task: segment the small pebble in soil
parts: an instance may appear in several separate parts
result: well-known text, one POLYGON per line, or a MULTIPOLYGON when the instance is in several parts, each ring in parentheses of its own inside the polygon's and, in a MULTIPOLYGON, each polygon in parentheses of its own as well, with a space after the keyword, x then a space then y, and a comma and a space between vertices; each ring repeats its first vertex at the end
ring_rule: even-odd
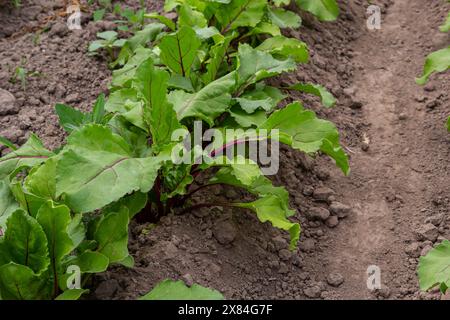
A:
POLYGON ((349 206, 336 201, 333 201, 329 207, 330 212, 333 214, 338 216, 338 218, 342 218, 340 219, 347 217, 348 215, 351 211, 351 207, 349 206))
POLYGON ((437 227, 430 223, 428 223, 423 225, 418 228, 417 233, 418 240, 428 240, 432 242, 436 241, 439 235, 439 232, 437 227))
POLYGON ((330 196, 335 194, 334 190, 328 187, 319 187, 315 189, 313 193, 313 198, 316 200, 320 201, 324 201, 326 202, 330 196))
POLYGON ((327 277, 327 283, 332 286, 334 287, 338 287, 339 286, 344 282, 344 278, 340 273, 334 272, 332 273, 330 273, 327 277))
POLYGON ((225 245, 230 244, 235 240, 236 236, 237 233, 236 228, 232 222, 227 220, 223 221, 218 221, 214 226, 213 230, 213 234, 216 239, 220 244, 225 245))
POLYGON ((337 226, 339 223, 338 217, 336 216, 330 216, 325 222, 325 223, 329 228, 333 228, 337 226))
POLYGON ((330 213, 328 209, 321 207, 311 207, 307 212, 306 210, 306 215, 308 219, 314 221, 316 220, 323 221, 327 220, 330 216, 330 213))

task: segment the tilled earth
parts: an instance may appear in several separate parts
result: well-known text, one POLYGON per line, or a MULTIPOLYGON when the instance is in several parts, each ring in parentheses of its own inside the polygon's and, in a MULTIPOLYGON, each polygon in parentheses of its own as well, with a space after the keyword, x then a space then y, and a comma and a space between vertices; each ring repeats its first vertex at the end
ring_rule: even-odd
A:
MULTIPOLYGON (((304 95, 292 96, 291 100, 300 99, 322 117, 334 121, 340 129, 342 142, 351 157, 352 174, 345 178, 325 156, 314 159, 288 149, 283 149, 280 172, 272 178, 275 184, 286 186, 291 194, 291 206, 298 211, 293 219, 302 223, 302 234, 298 251, 289 252, 286 235, 267 225, 262 225, 251 212, 220 207, 164 217, 156 226, 131 223, 130 250, 136 262, 133 269, 117 267, 95 278, 90 298, 105 299, 133 299, 147 292, 159 281, 166 278, 182 279, 187 283, 194 282, 220 290, 229 299, 439 299, 438 292, 421 293, 418 288, 416 270, 418 259, 444 238, 449 238, 450 178, 449 158, 450 138, 444 127, 446 116, 450 114, 449 94, 450 84, 448 73, 437 75, 423 88, 415 84, 414 77, 420 74, 425 56, 430 52, 449 45, 449 37, 437 31, 450 7, 439 0, 428 0, 425 7, 422 0, 394 0, 372 1, 381 6, 383 15, 381 30, 369 31, 366 26, 366 0, 340 1, 342 14, 336 23, 320 23, 302 12, 303 26, 298 30, 287 31, 288 35, 305 41, 310 47, 312 63, 298 67, 298 72, 280 78, 279 82, 294 83, 300 81, 319 82, 332 91, 339 101, 335 109, 325 110, 316 99, 304 95), (382 289, 372 290, 367 289, 367 268, 374 265, 381 269, 382 289)), ((114 28, 113 17, 107 15, 104 21, 93 22, 89 11, 83 13, 82 30, 68 31, 63 14, 67 1, 29 0, 19 9, 12 8, 8 1, 0 0, 0 134, 19 144, 23 143, 31 132, 38 134, 51 149, 60 146, 65 137, 54 112, 55 103, 66 103, 87 111, 101 92, 107 93, 111 73, 104 58, 87 56, 87 47, 98 32, 114 28), (25 83, 11 81, 16 67, 24 67, 30 75, 25 83), (15 105, 1 103, 9 97, 2 89, 14 95, 15 105)), ((197 199, 208 198, 208 202, 239 199, 246 196, 238 190, 216 186, 197 194, 197 199)), ((161 11, 162 1, 147 0, 148 11, 161 11)), ((139 1, 123 1, 131 7, 138 7, 139 1)))

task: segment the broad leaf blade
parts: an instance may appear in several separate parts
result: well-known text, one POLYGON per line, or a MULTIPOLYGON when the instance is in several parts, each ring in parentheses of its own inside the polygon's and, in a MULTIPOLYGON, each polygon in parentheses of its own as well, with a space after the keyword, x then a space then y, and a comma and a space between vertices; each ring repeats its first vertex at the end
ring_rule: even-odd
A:
POLYGON ((448 47, 434 52, 427 56, 424 68, 422 77, 416 78, 416 82, 421 85, 425 84, 428 80, 431 75, 436 72, 444 72, 450 68, 450 46, 448 47))
POLYGON ((324 21, 332 21, 336 20, 339 14, 339 7, 336 0, 296 0, 297 5, 302 9, 307 11, 315 15, 319 20, 324 21))
POLYGON ((140 300, 223 300, 224 298, 220 292, 194 284, 189 288, 181 281, 164 280, 164 281, 158 284, 152 291, 140 298, 140 300))
POLYGON ((439 285, 444 284, 448 287, 450 287, 450 241, 444 240, 443 242, 434 248, 425 256, 420 258, 419 263, 418 272, 420 288, 423 290, 428 290, 439 285))
POLYGON ((174 34, 168 35, 162 38, 159 47, 161 50, 161 60, 174 72, 180 74, 183 76, 189 76, 191 71, 191 67, 196 57, 197 51, 201 43, 193 29, 187 26, 183 26, 179 31, 174 34))
POLYGON ((0 159, 0 179, 3 179, 11 174, 15 173, 19 169, 27 167, 32 167, 39 164, 43 162, 48 158, 54 154, 45 148, 40 140, 33 134, 25 144, 18 149, 7 154, 0 159))

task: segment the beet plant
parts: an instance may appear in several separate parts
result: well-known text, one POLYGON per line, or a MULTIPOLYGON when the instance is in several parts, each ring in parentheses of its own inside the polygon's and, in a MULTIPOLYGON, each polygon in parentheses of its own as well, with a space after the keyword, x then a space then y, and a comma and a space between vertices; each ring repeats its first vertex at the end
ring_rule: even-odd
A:
MULTIPOLYGON (((450 286, 450 243, 447 239, 443 241, 424 256, 419 259, 418 272, 419 282, 421 290, 426 291, 438 287, 444 295, 450 286)), ((423 76, 415 80, 419 84, 425 84, 433 72, 444 72, 450 68, 450 46, 430 54, 427 58, 425 63, 423 76)), ((439 28, 443 32, 448 32, 450 29, 450 13, 449 13, 445 23, 439 28)), ((450 132, 450 116, 449 116, 446 123, 447 130, 450 132)))
POLYGON ((92 273, 104 272, 110 264, 134 265, 127 249, 129 220, 138 215, 140 220, 154 221, 178 208, 185 212, 203 207, 228 206, 253 211, 261 222, 270 222, 273 226, 289 232, 291 249, 295 248, 300 235, 300 224, 291 220, 296 212, 289 207, 289 194, 283 187, 275 186, 265 174, 259 158, 252 159, 250 151, 252 144, 267 146, 282 143, 310 155, 321 152, 331 157, 346 175, 349 171, 347 156, 339 144, 338 130, 331 122, 320 119, 298 101, 287 101, 289 92, 293 90, 319 95, 327 108, 336 102, 331 94, 318 84, 300 83, 278 86, 276 76, 295 71, 298 63, 306 63, 309 57, 306 43, 281 35, 278 16, 285 15, 293 19, 281 19, 284 27, 297 27, 299 22, 289 12, 276 6, 290 1, 245 0, 167 1, 166 8, 178 12, 175 23, 157 14, 149 14, 160 22, 148 25, 124 43, 115 65, 108 100, 100 95, 91 113, 84 113, 65 105, 55 106, 61 125, 68 133, 66 144, 54 151, 47 150, 34 134, 20 149, 4 139, 0 141, 12 150, 0 159, 0 225, 3 235, 0 239, 0 294, 3 299, 25 299, 78 298, 92 273), (221 203, 192 203, 192 194, 217 183, 246 190, 253 200, 221 203), (197 179, 206 171, 211 179, 203 184, 197 179), (73 273, 74 268, 81 274, 78 285, 73 273), (197 141, 198 133, 204 138, 210 133, 209 139, 197 141))
MULTIPOLYGON (((421 77, 416 79, 417 84, 422 85, 426 84, 429 78, 433 73, 444 72, 450 69, 450 45, 448 47, 437 51, 432 53, 427 56, 424 67, 423 74, 421 77)), ((449 32, 450 28, 450 11, 446 20, 440 28, 440 32, 449 32)), ((450 114, 447 119, 446 126, 448 131, 450 132, 450 114)))

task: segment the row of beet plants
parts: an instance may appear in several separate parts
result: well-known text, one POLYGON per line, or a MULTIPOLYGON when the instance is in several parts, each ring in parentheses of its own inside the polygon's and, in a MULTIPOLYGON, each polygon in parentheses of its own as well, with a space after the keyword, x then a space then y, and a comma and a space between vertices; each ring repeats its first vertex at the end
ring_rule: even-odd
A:
MULTIPOLYGON (((281 28, 299 28, 301 20, 297 14, 283 8, 290 0, 168 0, 164 9, 178 13, 173 21, 157 13, 146 13, 146 18, 155 20, 126 40, 122 40, 120 54, 115 62, 109 97, 99 96, 91 113, 83 113, 69 106, 60 104, 55 107, 61 124, 68 134, 66 143, 56 150, 47 150, 37 136, 33 135, 19 148, 2 138, 11 151, 0 159, 0 294, 3 299, 76 299, 83 294, 92 274, 103 272, 112 264, 133 267, 133 259, 128 250, 128 224, 137 215, 142 219, 155 220, 178 207, 188 210, 192 205, 193 186, 201 184, 195 179, 207 170, 211 178, 199 188, 222 184, 245 190, 254 198, 249 202, 232 202, 221 204, 253 211, 258 219, 288 232, 292 249, 296 248, 300 233, 300 226, 289 204, 289 194, 283 187, 275 186, 263 173, 257 162, 250 160, 245 153, 223 162, 228 148, 263 140, 283 143, 310 155, 322 153, 331 157, 346 175, 349 171, 347 156, 339 144, 338 130, 331 122, 317 118, 314 112, 306 109, 300 101, 290 101, 290 91, 302 91, 319 96, 327 108, 333 106, 336 100, 325 88, 317 84, 303 83, 275 86, 274 78, 283 74, 296 71, 297 64, 309 62, 308 46, 300 40, 283 36, 281 28), (241 135, 226 136, 222 141, 214 140, 206 150, 200 145, 185 151, 190 159, 202 158, 209 161, 188 163, 175 161, 174 150, 184 144, 199 121, 206 128, 224 132, 228 129, 240 129, 241 135), (177 139, 173 139, 173 132, 184 132, 177 139), (76 281, 77 269, 82 280, 76 281), (277 135, 261 135, 276 131, 277 135)), ((145 299, 199 297, 220 298, 220 293, 198 286, 187 288, 180 282, 164 281, 145 299)), ((326 20, 337 17, 338 9, 334 1, 299 1, 298 5, 326 20)), ((218 203, 200 204, 212 207, 218 203)), ((100 34, 105 39, 113 34, 100 34)))

